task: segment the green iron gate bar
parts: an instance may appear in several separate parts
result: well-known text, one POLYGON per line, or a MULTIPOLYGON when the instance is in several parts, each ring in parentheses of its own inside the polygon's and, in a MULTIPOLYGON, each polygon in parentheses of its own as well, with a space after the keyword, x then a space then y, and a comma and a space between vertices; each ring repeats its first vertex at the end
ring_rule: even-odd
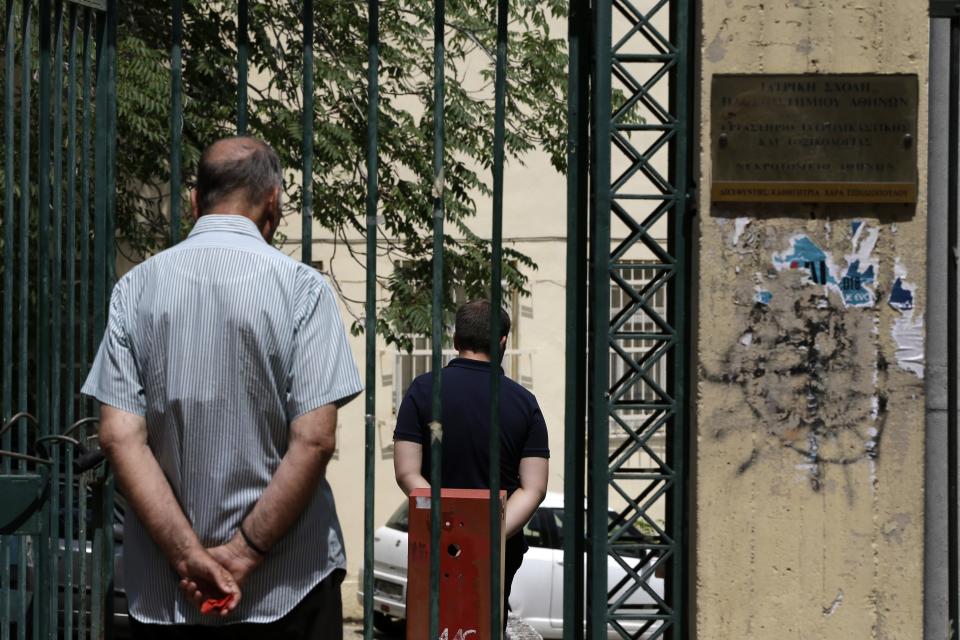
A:
MULTIPOLYGON (((589 0, 571 1, 568 19, 568 62, 567 228, 566 282, 567 286, 565 322, 566 350, 565 366, 566 388, 564 439, 564 505, 579 505, 585 501, 585 451, 587 356, 587 233, 589 193, 590 109, 591 19, 589 0)), ((584 563, 566 561, 571 558, 582 558, 585 553, 585 512, 579 508, 565 508, 564 513, 564 600, 563 604, 564 640, 582 639, 584 635, 584 599, 578 596, 585 591, 584 563)))
MULTIPOLYGON (((364 460, 365 488, 373 487, 375 479, 376 352, 376 348, 377 240, 378 164, 379 84, 378 80, 379 62, 379 1, 373 1, 368 4, 368 76, 366 232, 367 238, 365 332, 365 452, 364 460)), ((375 530, 373 492, 367 488, 364 509, 364 580, 363 584, 364 640, 371 640, 373 636, 374 576, 373 567, 374 557, 373 534, 375 530)))
POLYGON ((441 513, 442 427, 439 420, 442 413, 442 346, 443 324, 442 320, 443 288, 444 164, 444 112, 445 0, 434 0, 434 142, 433 165, 434 170, 433 203, 433 259, 431 343, 432 353, 432 414, 434 423, 431 427, 431 468, 430 472, 431 500, 430 530, 431 534, 430 553, 430 565, 429 639, 439 638, 439 586, 440 550, 439 546, 441 513))
POLYGON ((92 348, 104 327, 106 297, 113 279, 112 202, 115 129, 115 6, 57 0, 5 0, 3 74, 4 114, 2 304, 2 422, 0 443, 0 638, 105 637, 113 607, 113 484, 104 466, 97 464, 94 407, 79 397, 79 384, 92 359, 92 348))
MULTIPOLYGON (((493 312, 502 309, 502 237, 504 194, 504 154, 508 28, 509 9, 507 0, 497 0, 497 35, 495 85, 495 116, 493 178, 493 196, 491 282, 490 308, 493 312)), ((501 431, 500 426, 500 373, 497 366, 492 366, 490 388, 491 407, 489 448, 490 486, 490 502, 491 576, 499 575, 503 550, 501 544, 500 472, 501 431)), ((506 611, 501 611, 501 586, 498 580, 491 580, 491 614, 490 623, 491 635, 501 626, 501 616, 506 616, 506 611)), ((491 312, 490 354, 500 353, 501 313, 491 312)))

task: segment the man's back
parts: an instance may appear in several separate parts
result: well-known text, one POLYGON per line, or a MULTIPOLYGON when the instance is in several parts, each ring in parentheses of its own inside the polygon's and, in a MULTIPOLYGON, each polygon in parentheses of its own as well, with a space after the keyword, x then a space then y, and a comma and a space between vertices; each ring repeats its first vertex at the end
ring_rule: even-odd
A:
MULTIPOLYGON (((442 374, 442 410, 443 442, 442 481, 445 488, 487 488, 489 484, 490 383, 490 363, 458 357, 444 368, 442 374)), ((501 374, 500 411, 501 445, 501 487, 511 493, 520 485, 518 471, 521 457, 549 457, 546 426, 535 396, 520 385, 501 374)), ((430 479, 430 424, 432 420, 432 373, 427 373, 414 380, 399 409, 395 438, 423 444, 423 477, 430 479)))
MULTIPOLYGON (((441 487, 486 489, 490 487, 491 381, 492 366, 496 366, 500 377, 499 415, 500 435, 500 486, 509 493, 504 516, 504 531, 507 540, 503 552, 503 612, 507 612, 513 578, 521 564, 526 545, 521 531, 545 496, 549 469, 548 435, 543 416, 533 394, 504 376, 499 366, 491 363, 505 348, 511 324, 509 316, 501 309, 493 309, 489 301, 480 299, 461 305, 455 317, 454 345, 459 354, 442 372, 442 458, 441 487), (492 349, 490 333, 494 313, 499 313, 500 347, 492 349)), ((432 398, 433 376, 425 373, 413 382, 400 407, 394 437, 396 442, 394 464, 398 484, 408 496, 414 489, 431 487, 431 450, 433 423, 432 398)))
MULTIPOLYGON (((107 340, 114 343, 97 357, 119 359, 108 367, 98 361, 84 390, 106 404, 146 417, 148 442, 187 517, 203 543, 211 547, 229 540, 269 483, 287 449, 290 421, 314 408, 352 398, 361 388, 329 285, 310 268, 294 261, 267 245, 250 219, 231 215, 202 216, 188 240, 138 266, 119 282, 113 294, 107 340)), ((246 586, 236 617, 249 622, 276 619, 328 573, 343 564, 342 540, 329 486, 324 479, 301 519, 275 547, 246 586)), ((132 612, 141 621, 161 623, 208 622, 178 594, 177 577, 134 515, 129 520, 125 542, 127 575, 157 576, 131 595, 132 612)))

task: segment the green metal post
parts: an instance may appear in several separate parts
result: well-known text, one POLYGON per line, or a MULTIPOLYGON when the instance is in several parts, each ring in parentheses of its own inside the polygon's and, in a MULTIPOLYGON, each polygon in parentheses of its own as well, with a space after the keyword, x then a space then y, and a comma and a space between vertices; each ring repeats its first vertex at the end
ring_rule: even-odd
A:
POLYGON ((249 44, 248 21, 248 0, 238 0, 238 35, 237 39, 238 55, 237 107, 237 129, 238 135, 246 135, 248 112, 248 66, 249 44))
MULTIPOLYGON (((106 51, 108 63, 106 138, 107 147, 106 184, 107 189, 108 255, 107 290, 112 289, 116 279, 116 230, 116 183, 117 109, 117 0, 108 0, 106 12, 106 51)), ((112 470, 108 465, 105 469, 101 498, 102 514, 98 522, 103 531, 102 543, 104 562, 98 566, 99 580, 103 587, 103 616, 104 632, 101 639, 112 640, 112 633, 114 581, 114 538, 112 528, 112 517, 114 501, 114 479, 112 470)))
POLYGON ((608 397, 609 365, 609 318, 610 276, 609 272, 611 195, 610 190, 611 161, 610 155, 611 73, 611 0, 600 0, 594 4, 594 72, 592 76, 591 170, 590 273, 589 305, 592 310, 589 343, 589 399, 588 412, 589 498, 588 502, 587 637, 593 640, 607 640, 607 570, 609 415, 608 397))
MULTIPOLYGON (((48 433, 55 434, 60 433, 61 361, 60 341, 62 325, 61 321, 62 311, 61 276, 63 268, 63 57, 64 46, 63 33, 64 0, 56 0, 54 7, 54 55, 53 60, 54 72, 52 101, 53 117, 53 137, 52 196, 51 225, 53 253, 49 266, 51 276, 50 337, 50 350, 48 359, 50 363, 49 418, 48 433)), ((60 482, 61 446, 54 446, 49 450, 52 461, 50 495, 51 513, 49 542, 50 554, 50 573, 51 585, 59 584, 58 559, 58 548, 61 499, 60 482)), ((52 586, 50 592, 52 599, 52 628, 56 631, 56 619, 58 590, 52 586)))
MULTIPOLYGON (((64 35, 63 31, 64 9, 64 0, 56 0, 54 12, 54 71, 52 104, 53 112, 52 216, 53 252, 51 264, 51 378, 50 387, 51 421, 49 429, 51 433, 60 433, 61 420, 60 383, 62 363, 60 349, 61 332, 63 252, 63 90, 64 35)), ((56 536, 56 523, 52 523, 54 528, 52 532, 56 536)), ((59 452, 59 447, 55 447, 52 452, 59 452)))
MULTIPOLYGON (((20 283, 18 333, 18 365, 19 373, 17 406, 24 411, 28 405, 29 346, 29 302, 30 298, 29 273, 30 247, 29 243, 30 215, 30 183, 31 131, 32 41, 32 0, 23 0, 21 15, 21 77, 20 142, 20 235, 18 244, 20 253, 20 283)), ((27 435, 25 420, 21 420, 18 426, 18 451, 26 452, 25 446, 27 435)), ((22 460, 18 465, 21 472, 26 471, 26 464, 22 460)))
MULTIPOLYGON (((94 329, 96 335, 102 335, 105 325, 107 306, 107 294, 114 281, 114 228, 116 173, 116 0, 108 0, 106 12, 97 14, 96 108, 95 173, 94 213, 95 217, 94 256, 95 286, 94 293, 94 329)), ((93 578, 91 636, 98 640, 109 637, 113 598, 113 539, 109 524, 113 501, 113 480, 109 468, 103 470, 103 475, 95 508, 97 526, 93 540, 95 574, 93 578)))
MULTIPOLYGON (((77 543, 77 549, 85 549, 85 545, 81 546, 74 536, 74 510, 73 489, 74 477, 72 461, 76 455, 75 447, 71 444, 66 449, 64 472, 64 485, 67 497, 64 509, 65 526, 64 535, 66 556, 64 560, 64 622, 63 637, 72 639, 74 627, 73 606, 73 592, 74 588, 73 575, 74 562, 69 551, 77 543)), ((83 624, 82 617, 78 624, 83 624)))
POLYGON ((302 18, 304 31, 303 38, 303 73, 302 140, 302 220, 301 259, 306 264, 312 264, 313 184, 314 132, 314 55, 313 47, 314 37, 314 0, 304 0, 302 18))
MULTIPOLYGON (((33 591, 33 612, 34 636, 46 640, 53 640, 56 636, 56 607, 53 598, 56 591, 55 582, 50 582, 41 578, 35 583, 33 591)), ((50 503, 46 502, 40 507, 41 511, 39 534, 35 539, 36 545, 36 551, 34 557, 36 576, 45 576, 49 570, 51 554, 50 547, 50 522, 54 510, 50 508, 50 503)), ((47 472, 53 477, 56 471, 52 469, 47 472)), ((55 482, 55 476, 47 481, 55 482)))
MULTIPOLYGON (((14 248, 16 224, 16 208, 14 183, 15 177, 15 86, 15 61, 16 21, 14 0, 6 0, 5 26, 4 95, 4 222, 3 226, 4 242, 4 263, 2 348, 3 362, 2 418, 5 423, 13 414, 13 367, 15 360, 13 349, 13 322, 15 255, 14 248)), ((3 437, 1 447, 6 450, 10 450, 12 433, 8 431, 3 437)), ((3 462, 4 473, 9 473, 10 460, 6 458, 3 462)), ((8 604, 9 590, 3 590, 4 600, 8 604)), ((4 572, 8 565, 4 562, 4 572)), ((2 633, 10 633, 7 628, 2 633)))
MULTIPOLYGON (((82 370, 86 370, 92 359, 91 347, 94 343, 91 333, 91 298, 90 294, 91 272, 91 210, 90 185, 91 181, 90 162, 91 140, 91 84, 93 76, 92 66, 94 55, 93 32, 93 10, 86 6, 83 10, 82 38, 81 123, 80 177, 80 263, 79 328, 79 360, 82 370)), ((78 480, 78 513, 85 514, 87 509, 87 473, 78 480)), ((78 584, 86 585, 90 574, 85 553, 78 566, 78 584)), ((88 536, 86 518, 81 517, 78 524, 78 545, 85 550, 88 536)), ((84 612, 88 611, 88 589, 79 589, 78 610, 84 612)), ((87 615, 83 615, 78 627, 78 640, 86 640, 88 633, 87 615)), ((82 416, 88 417, 93 409, 93 402, 81 398, 80 411, 82 416)))
MULTIPOLYGON (((93 39, 92 9, 86 7, 83 11, 82 36, 83 47, 82 54, 83 64, 81 86, 81 130, 80 169, 80 210, 81 214, 80 243, 80 274, 81 284, 79 294, 79 363, 84 371, 92 360, 91 353, 92 340, 90 319, 91 303, 90 289, 91 265, 90 255, 91 213, 90 184, 91 116, 91 91, 93 51, 93 39)), ((93 405, 90 400, 80 399, 80 415, 88 415, 93 405)))
MULTIPOLYGON (((3 365, 2 419, 5 423, 13 414, 13 383, 15 355, 13 351, 14 297, 14 275, 16 259, 14 249, 17 211, 14 195, 15 165, 15 70, 16 9, 14 0, 6 0, 5 26, 4 95, 4 134, 5 143, 4 166, 4 216, 3 221, 4 255, 2 349, 3 365)), ((0 579, 5 586, 10 584, 11 551, 8 536, 0 539, 0 579)), ((8 586, 0 594, 0 620, 11 620, 10 602, 11 590, 8 586)), ((0 445, 4 450, 10 450, 12 443, 12 434, 9 430, 4 436, 0 445)), ((0 630, 0 639, 8 640, 10 636, 10 624, 4 624, 0 630)), ((10 473, 10 458, 5 458, 2 467, 4 474, 10 473)))
MULTIPOLYGON (((78 482, 78 512, 85 515, 87 507, 87 474, 82 474, 78 482)), ((88 536, 86 517, 81 517, 78 524, 78 545, 85 550, 88 536)), ((78 584, 86 585, 89 573, 86 554, 84 554, 79 562, 78 584)), ((78 640, 86 640, 89 626, 85 613, 81 618, 78 627, 78 640)), ((79 589, 78 611, 87 612, 88 589, 79 589)))
POLYGON ((687 395, 690 381, 688 364, 690 339, 688 254, 690 239, 690 213, 693 208, 692 159, 693 150, 689 124, 694 120, 690 101, 695 91, 689 51, 692 40, 692 11, 694 0, 675 1, 671 5, 671 39, 680 55, 670 87, 670 110, 676 121, 676 136, 671 153, 670 181, 674 186, 675 200, 670 221, 669 252, 674 258, 675 272, 670 293, 668 318, 678 337, 673 347, 669 364, 674 405, 674 415, 671 427, 667 464, 674 472, 674 485, 667 508, 667 524, 674 546, 674 556, 669 566, 670 572, 664 586, 673 619, 672 640, 685 640, 688 636, 684 604, 687 600, 687 470, 689 413, 687 395))
POLYGON ((115 180, 115 169, 113 161, 115 151, 116 115, 115 9, 116 0, 109 0, 107 12, 97 14, 96 72, 95 141, 94 246, 94 335, 102 335, 105 328, 108 296, 113 279, 114 266, 111 262, 114 245, 112 226, 115 180))
POLYGON ((584 565, 582 560, 585 552, 584 527, 585 470, 586 366, 586 324, 587 297, 586 280, 589 192, 589 110, 590 34, 589 5, 586 0, 574 0, 570 5, 569 21, 568 126, 567 221, 566 376, 564 473, 565 498, 564 523, 564 640, 580 640, 584 637, 583 620, 584 565))
POLYGON ((110 640, 112 633, 114 574, 113 570, 114 546, 111 520, 114 500, 114 479, 109 469, 105 469, 95 509, 97 528, 94 534, 94 545, 95 553, 94 566, 96 570, 95 584, 99 586, 99 592, 92 608, 95 613, 91 628, 91 637, 95 640, 110 640), (95 555, 99 553, 99 563, 95 555))
MULTIPOLYGON (((68 29, 70 35, 68 55, 67 137, 66 214, 66 301, 65 306, 67 315, 66 324, 67 334, 65 361, 67 365, 64 389, 64 425, 73 424, 75 413, 75 377, 77 366, 76 357, 76 246, 77 242, 76 233, 77 208, 76 203, 77 177, 77 160, 76 156, 77 138, 77 75, 78 53, 78 6, 72 2, 69 7, 68 29)), ((72 570, 73 563, 66 563, 67 571, 72 570)), ((72 597, 72 592, 68 592, 67 598, 72 597)))
POLYGON ((102 491, 102 487, 97 487, 94 492, 92 508, 93 532, 92 548, 91 595, 91 605, 90 636, 92 640, 102 640, 105 636, 105 613, 104 602, 107 596, 102 572, 109 556, 104 553, 105 546, 104 542, 105 532, 101 524, 104 520, 103 503, 102 496, 97 494, 102 491))
MULTIPOLYGON (((21 98, 20 121, 20 211, 19 240, 20 264, 18 332, 18 367, 17 406, 22 409, 28 408, 29 345, 29 312, 30 302, 29 273, 30 186, 31 128, 32 44, 32 0, 23 0, 21 7, 21 77, 20 90, 21 98)), ((18 622, 18 636, 21 640, 26 637, 25 621, 27 617, 25 581, 18 581, 18 592, 19 610, 16 616, 18 622)), ((21 420, 18 426, 17 451, 26 452, 27 426, 25 421, 21 420)), ((26 548, 21 543, 17 565, 22 568, 27 566, 26 548)), ((18 470, 22 473, 26 471, 26 461, 19 461, 18 470)))
POLYGON ((94 198, 93 221, 93 292, 92 299, 93 335, 98 336, 102 335, 106 322, 107 298, 106 282, 107 228, 107 191, 105 166, 107 162, 107 142, 105 138, 107 127, 107 87, 109 76, 106 47, 106 17, 98 14, 96 18, 96 55, 95 66, 96 70, 94 128, 94 198))
POLYGON ((172 27, 170 60, 171 70, 171 124, 170 195, 170 245, 176 245, 180 241, 181 219, 182 146, 183 111, 182 100, 182 35, 183 19, 182 0, 172 0, 172 27))
MULTIPOLYGON (((39 66, 38 147, 37 276, 37 339, 36 411, 39 421, 39 434, 49 435, 52 421, 50 401, 51 393, 51 336, 53 329, 51 322, 51 204, 50 200, 51 182, 51 134, 50 127, 51 105, 51 23, 52 11, 51 0, 39 0, 39 66)), ((37 612, 40 638, 49 638, 51 630, 51 609, 54 616, 57 607, 53 606, 53 586, 56 582, 55 575, 46 573, 52 568, 51 555, 50 524, 44 516, 41 535, 38 540, 37 573, 41 578, 34 590, 34 607, 37 612)), ((52 482, 56 483, 56 470, 51 470, 52 482)), ((49 515, 49 508, 44 515, 49 515)))
POLYGON ((379 0, 368 0, 368 95, 366 232, 367 238, 365 336, 365 494, 364 521, 364 581, 362 586, 364 597, 364 640, 373 640, 373 622, 374 522, 376 379, 376 302, 377 280, 378 145, 379 67, 379 0))
MULTIPOLYGON (((116 280, 116 192, 117 104, 117 64, 116 43, 117 21, 117 0, 107 0, 106 16, 107 58, 108 62, 107 75, 107 89, 106 138, 106 217, 108 237, 107 246, 108 250, 107 261, 108 269, 105 275, 107 279, 105 290, 110 293, 116 280)), ((112 549, 113 535, 106 536, 112 549)))
POLYGON ((51 84, 51 0, 39 0, 39 68, 38 149, 37 181, 38 195, 37 228, 37 314, 36 319, 37 335, 37 383, 35 387, 37 414, 41 435, 49 435, 50 423, 50 362, 49 357, 52 326, 50 322, 51 264, 50 247, 51 241, 50 164, 51 138, 50 126, 51 104, 50 98, 51 84))
POLYGON ((439 590, 441 505, 442 447, 442 351, 444 287, 443 260, 444 182, 444 72, 445 0, 434 0, 434 103, 433 107, 434 129, 433 239, 432 326, 432 413, 433 419, 431 443, 431 516, 429 638, 435 640, 439 637, 439 590))
MULTIPOLYGON (((76 220, 77 160, 76 156, 77 138, 77 75, 78 53, 78 5, 70 2, 68 22, 69 37, 68 60, 67 130, 66 185, 67 196, 66 205, 66 326, 66 377, 64 387, 64 424, 69 425, 74 422, 75 410, 75 374, 77 367, 76 334, 76 287, 77 253, 76 220)), ((65 520, 65 539, 70 543, 74 542, 74 515, 75 501, 73 468, 72 461, 76 455, 76 451, 71 444, 67 449, 64 486, 67 500, 64 508, 65 520)), ((64 567, 64 612, 72 612, 74 601, 74 562, 68 555, 64 567)), ((64 620, 64 638, 74 638, 74 615, 65 615, 64 620)), ((67 544, 64 549, 73 549, 72 544, 67 544)), ((77 548, 86 548, 78 544, 77 548)), ((82 618, 78 623, 83 624, 82 618)))
POLYGON ((501 371, 499 366, 501 354, 500 342, 502 297, 502 248, 505 116, 509 8, 507 0, 497 0, 497 41, 496 54, 493 179, 493 191, 490 317, 490 353, 492 358, 490 380, 490 397, 491 401, 489 450, 490 522, 491 544, 490 573, 491 577, 490 592, 491 603, 490 637, 501 637, 501 616, 506 614, 502 609, 500 580, 501 570, 501 521, 502 515, 499 496, 501 483, 500 456, 501 451, 500 396, 501 371))

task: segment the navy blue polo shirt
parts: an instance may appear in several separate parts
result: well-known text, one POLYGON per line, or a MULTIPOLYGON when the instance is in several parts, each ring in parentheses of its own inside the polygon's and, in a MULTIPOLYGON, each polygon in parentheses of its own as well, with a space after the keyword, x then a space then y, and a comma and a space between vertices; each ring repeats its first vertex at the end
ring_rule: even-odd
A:
MULTIPOLYGON (((490 363, 457 357, 442 370, 442 420, 443 432, 442 487, 447 488, 484 489, 489 487, 490 379, 490 363)), ((500 402, 501 451, 500 474, 501 488, 512 494, 519 486, 519 463, 523 457, 549 458, 548 437, 544 418, 534 395, 501 372, 500 402)), ((415 442, 423 445, 422 476, 430 480, 430 425, 432 421, 432 372, 419 376, 413 381, 400 406, 394 436, 394 440, 415 442)))

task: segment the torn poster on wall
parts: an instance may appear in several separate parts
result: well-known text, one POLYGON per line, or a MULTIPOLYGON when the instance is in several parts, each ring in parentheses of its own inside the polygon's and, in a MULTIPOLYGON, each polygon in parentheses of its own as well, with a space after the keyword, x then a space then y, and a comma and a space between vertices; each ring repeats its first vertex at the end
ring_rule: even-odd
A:
MULTIPOLYGON (((861 221, 853 221, 850 225, 850 252, 843 255, 844 268, 840 267, 832 255, 823 249, 808 235, 798 234, 790 237, 788 250, 772 255, 772 264, 777 271, 799 270, 805 273, 805 283, 821 286, 838 295, 846 308, 875 308, 878 301, 876 290, 879 263, 874 254, 879 236, 879 229, 861 221)), ((891 330, 896 349, 896 360, 899 367, 922 378, 924 373, 924 338, 922 317, 914 312, 915 285, 907 280, 906 270, 898 258, 894 267, 894 276, 887 303, 900 314, 894 321, 891 330)), ((756 304, 769 305, 773 295, 756 287, 754 298, 756 304)))
POLYGON ((868 227, 860 222, 854 222, 852 226, 851 252, 845 255, 846 269, 840 269, 831 255, 819 247, 809 236, 801 234, 793 236, 790 241, 790 248, 781 253, 773 255, 773 265, 778 271, 791 270, 802 270, 806 272, 808 282, 826 287, 840 295, 845 307, 873 307, 876 303, 875 285, 878 263, 873 254, 879 235, 879 229, 868 227))
POLYGON ((840 288, 846 307, 871 307, 875 305, 876 297, 874 288, 876 281, 876 273, 879 268, 879 263, 873 254, 879 237, 879 229, 855 222, 851 227, 852 235, 851 244, 852 251, 845 256, 848 265, 847 270, 840 283, 840 288))
POLYGON ((895 281, 888 300, 889 306, 899 312, 899 316, 892 325, 891 332, 896 348, 896 360, 899 367, 916 375, 922 379, 924 375, 924 343, 923 322, 922 318, 914 319, 914 293, 917 287, 906 280, 907 276, 906 270, 898 259, 895 263, 894 269, 895 281))

